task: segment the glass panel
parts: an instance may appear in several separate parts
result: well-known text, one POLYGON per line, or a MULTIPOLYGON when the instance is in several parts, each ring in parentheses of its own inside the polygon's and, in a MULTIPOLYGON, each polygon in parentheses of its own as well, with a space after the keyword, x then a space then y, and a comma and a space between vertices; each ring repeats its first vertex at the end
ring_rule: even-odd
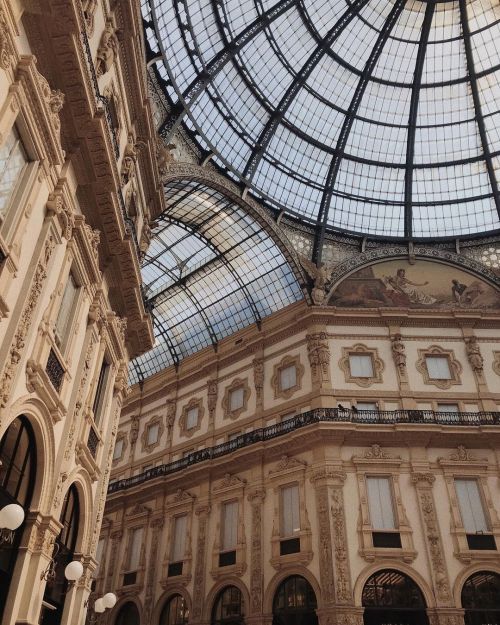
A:
POLYGON ((223 504, 223 517, 222 550, 227 551, 236 549, 237 543, 238 513, 238 502, 234 501, 223 504))
POLYGON ((229 397, 230 401, 230 411, 238 410, 243 407, 244 399, 244 388, 238 388, 232 390, 229 397))
POLYGON ((392 530, 396 528, 393 506, 392 487, 390 478, 382 477, 367 477, 366 482, 371 525, 374 530, 392 530))
POLYGON ((109 365, 103 360, 101 367, 98 380, 94 399, 93 408, 94 420, 97 426, 99 424, 102 414, 106 397, 107 385, 110 369, 109 365))
POLYGON ((451 379, 451 375, 448 358, 445 356, 426 356, 426 364, 429 378, 434 379, 451 379))
POLYGON ((129 562, 128 571, 135 571, 139 568, 142 544, 143 528, 138 528, 133 530, 130 537, 130 543, 129 562))
POLYGON ((69 274, 61 302, 60 307, 55 326, 55 334, 56 340, 61 348, 64 348, 67 341, 70 324, 76 304, 78 295, 78 287, 72 275, 69 274))
POLYGON ((377 404, 374 402, 356 402, 356 407, 358 411, 377 411, 378 409, 377 404))
POLYGON ((349 360, 351 376, 354 377, 368 378, 373 377, 373 364, 371 355, 355 354, 349 354, 349 360))
POLYGON ((295 365, 291 365, 280 369, 279 373, 280 377, 280 387, 282 391, 287 390, 292 388, 297 385, 297 374, 295 365))
POLYGON ((293 485, 291 486, 283 487, 281 490, 282 504, 282 537, 292 536, 300 531, 299 493, 298 485, 293 485))
POLYGON ((174 562, 184 560, 187 522, 187 515, 184 515, 175 517, 174 524, 173 539, 171 555, 171 560, 174 562))
POLYGON ((186 429, 191 429, 197 426, 198 422, 198 409, 199 408, 196 407, 192 408, 187 411, 186 422, 186 429))
POLYGON ((121 458, 123 451, 124 441, 122 437, 121 439, 117 440, 113 453, 113 460, 115 460, 119 458, 121 458))
POLYGON ((147 444, 150 445, 154 444, 158 441, 159 429, 159 424, 153 424, 148 427, 147 436, 147 444))
POLYGON ((22 173, 28 162, 28 159, 16 128, 14 126, 7 135, 4 142, 0 147, 0 217, 4 216, 10 200, 18 184, 22 177, 22 173))
POLYGON ((467 533, 489 532, 489 527, 486 518, 477 480, 473 479, 455 479, 455 484, 463 525, 467 533))

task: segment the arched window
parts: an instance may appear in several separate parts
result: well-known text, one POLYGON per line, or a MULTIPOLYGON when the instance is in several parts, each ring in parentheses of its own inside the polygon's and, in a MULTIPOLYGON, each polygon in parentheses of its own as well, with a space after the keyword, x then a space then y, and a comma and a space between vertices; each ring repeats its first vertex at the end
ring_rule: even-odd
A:
POLYGON ((497 573, 486 571, 481 571, 470 576, 463 585, 461 596, 462 607, 465 609, 465 625, 481 625, 486 622, 489 625, 500 625, 500 577, 497 573))
POLYGON ((132 602, 126 602, 120 609, 116 618, 115 625, 140 625, 140 619, 139 612, 136 605, 132 602))
POLYGON ((79 526, 80 508, 77 487, 72 483, 66 494, 62 507, 60 518, 62 529, 55 542, 53 553, 55 564, 55 577, 47 582, 44 594, 44 607, 41 621, 42 625, 60 625, 63 611, 67 587, 64 571, 67 564, 73 560, 77 542, 79 526))
POLYGON ((273 602, 273 625, 317 625, 318 621, 316 613, 317 605, 317 600, 313 589, 309 582, 303 577, 297 575, 286 578, 279 586, 275 594, 273 602))
MULTIPOLYGON (((22 416, 13 421, 0 441, 0 509, 9 504, 16 503, 28 511, 30 506, 35 483, 36 467, 36 445, 33 430, 27 418, 22 416)), ((0 622, 7 599, 9 588, 23 530, 17 529, 13 545, 5 544, 0 548, 0 622)))
POLYGON ((212 625, 240 625, 244 623, 244 604, 241 591, 236 586, 227 586, 217 596, 212 612, 212 625))
POLYGON ((426 605, 422 592, 412 579, 397 570, 383 570, 377 572, 368 579, 364 587, 362 597, 362 604, 365 608, 364 617, 364 625, 428 625, 428 619, 426 613, 426 605))
POLYGON ((188 623, 189 613, 184 597, 180 594, 176 594, 171 596, 164 606, 160 616, 159 625, 184 625, 188 623))

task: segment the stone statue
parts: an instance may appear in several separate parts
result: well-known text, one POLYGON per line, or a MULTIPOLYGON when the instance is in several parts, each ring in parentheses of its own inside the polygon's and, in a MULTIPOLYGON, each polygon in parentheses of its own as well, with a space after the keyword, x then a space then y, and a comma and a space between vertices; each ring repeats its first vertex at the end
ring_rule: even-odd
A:
POLYGON ((391 345, 393 357, 395 363, 397 368, 401 375, 406 375, 406 359, 405 346, 402 340, 401 334, 396 334, 392 339, 392 343, 391 345))
POLYGON ((324 263, 316 265, 311 261, 303 256, 299 256, 302 266, 314 283, 311 292, 311 297, 315 305, 322 305, 324 302, 325 296, 327 289, 327 285, 331 278, 332 271, 326 267, 324 263))
POLYGON ((470 336, 465 339, 466 345, 466 351, 469 362, 474 372, 478 373, 482 373, 483 369, 483 358, 480 352, 480 349, 475 336, 470 336))
POLYGON ((118 41, 115 28, 111 20, 108 20, 104 31, 102 35, 97 53, 96 64, 96 73, 98 77, 103 75, 109 71, 113 64, 118 52, 118 41))

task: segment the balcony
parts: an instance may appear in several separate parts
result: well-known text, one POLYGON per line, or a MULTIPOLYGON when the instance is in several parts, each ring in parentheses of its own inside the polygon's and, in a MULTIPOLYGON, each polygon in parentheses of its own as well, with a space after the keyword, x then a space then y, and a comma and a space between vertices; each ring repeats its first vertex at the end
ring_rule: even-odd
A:
POLYGON ((355 411, 350 409, 328 408, 321 408, 299 414, 280 423, 251 431, 241 435, 230 441, 218 445, 193 452, 178 460, 149 469, 141 474, 128 478, 116 481, 109 485, 108 492, 110 494, 133 487, 158 477, 172 474, 198 463, 219 458, 256 443, 268 441, 313 424, 322 423, 348 423, 374 425, 415 424, 428 426, 500 426, 500 412, 455 413, 415 410, 381 411, 355 411))

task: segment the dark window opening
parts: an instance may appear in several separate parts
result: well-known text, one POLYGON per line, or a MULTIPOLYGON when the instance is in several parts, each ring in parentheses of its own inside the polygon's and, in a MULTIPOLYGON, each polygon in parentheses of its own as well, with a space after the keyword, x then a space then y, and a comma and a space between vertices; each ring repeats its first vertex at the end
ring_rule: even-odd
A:
POLYGON ((398 532, 382 532, 378 531, 372 533, 373 541, 373 546, 377 548, 402 548, 400 533, 398 532))
POLYGON ((496 544, 494 536, 491 534, 481 534, 467 534, 466 536, 469 549, 474 550, 496 550, 496 544))
POLYGON ((224 552, 219 554, 219 567, 222 567, 236 564, 236 551, 232 550, 234 551, 230 551, 224 552))
POLYGON ((294 538, 290 539, 280 540, 280 555, 286 555, 300 552, 300 538, 294 538))

